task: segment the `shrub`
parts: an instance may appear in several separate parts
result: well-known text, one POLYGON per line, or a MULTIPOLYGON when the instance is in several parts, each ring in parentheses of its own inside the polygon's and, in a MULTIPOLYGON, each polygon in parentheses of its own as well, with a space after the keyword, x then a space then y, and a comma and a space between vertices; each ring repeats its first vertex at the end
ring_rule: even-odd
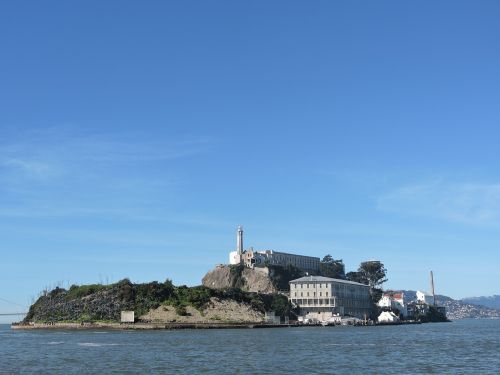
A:
POLYGON ((175 307, 175 311, 178 315, 183 316, 187 316, 188 314, 185 306, 179 305, 175 307))

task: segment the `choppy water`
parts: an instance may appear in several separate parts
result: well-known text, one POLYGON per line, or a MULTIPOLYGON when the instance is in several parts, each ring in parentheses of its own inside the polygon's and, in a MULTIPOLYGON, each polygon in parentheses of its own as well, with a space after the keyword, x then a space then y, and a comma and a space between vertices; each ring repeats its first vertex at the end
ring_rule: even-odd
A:
POLYGON ((500 374, 500 320, 465 320, 451 323, 376 327, 326 327, 267 329, 221 330, 147 331, 11 331, 8 325, 0 325, 0 374, 21 374, 199 374, 203 373, 254 374, 286 373, 295 374, 500 374))

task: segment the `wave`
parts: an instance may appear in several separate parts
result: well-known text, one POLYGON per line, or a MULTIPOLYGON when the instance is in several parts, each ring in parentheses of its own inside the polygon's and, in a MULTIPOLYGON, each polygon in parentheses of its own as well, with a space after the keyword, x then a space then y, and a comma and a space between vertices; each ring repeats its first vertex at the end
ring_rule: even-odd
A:
POLYGON ((82 342, 84 343, 80 343, 76 344, 79 346, 90 347, 95 347, 112 346, 119 346, 123 344, 115 343, 102 343, 86 342, 82 342))

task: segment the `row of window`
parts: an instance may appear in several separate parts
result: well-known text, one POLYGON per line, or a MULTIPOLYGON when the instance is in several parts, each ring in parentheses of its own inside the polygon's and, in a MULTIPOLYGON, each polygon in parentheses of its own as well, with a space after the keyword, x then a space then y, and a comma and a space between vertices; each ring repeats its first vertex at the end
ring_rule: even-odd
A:
POLYGON ((359 308, 369 308, 369 302, 362 300, 341 300, 333 298, 308 299, 302 299, 298 298, 298 299, 293 298, 291 301, 296 304, 300 306, 322 306, 326 305, 335 306, 339 306, 359 308))
POLYGON ((298 288, 311 288, 315 287, 320 288, 328 288, 328 284, 324 283, 326 284, 306 284, 298 283, 300 284, 291 284, 293 289, 293 287, 298 288))
MULTIPOLYGON (((310 296, 316 297, 316 292, 306 292, 300 292, 300 297, 302 297, 304 296, 304 293, 306 293, 306 295, 305 296, 309 297, 310 296), (312 295, 309 294, 311 293, 312 295)), ((298 297, 299 292, 294 292, 294 297, 298 297)), ((318 296, 321 297, 323 296, 322 292, 318 292, 318 296)), ((325 297, 327 297, 329 296, 329 292, 325 292, 325 297)))
MULTIPOLYGON (((357 288, 353 286, 349 286, 336 284, 331 284, 329 285, 333 285, 334 290, 338 291, 340 290, 344 290, 353 293, 364 293, 366 288, 357 288)), ((317 288, 328 288, 329 284, 325 283, 325 284, 321 283, 317 284, 301 283, 297 283, 299 284, 291 284, 292 288, 300 289, 307 288, 307 289, 316 287, 317 288)))
POLYGON ((303 305, 319 306, 326 305, 335 306, 335 300, 334 298, 330 298, 328 299, 291 299, 293 300, 291 301, 300 306, 303 305))

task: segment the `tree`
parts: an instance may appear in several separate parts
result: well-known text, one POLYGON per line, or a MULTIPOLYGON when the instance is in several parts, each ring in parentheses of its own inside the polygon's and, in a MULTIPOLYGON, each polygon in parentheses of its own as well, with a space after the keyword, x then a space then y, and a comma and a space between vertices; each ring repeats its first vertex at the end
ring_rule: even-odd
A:
POLYGON ((346 279, 350 281, 356 282, 369 285, 368 284, 368 282, 366 279, 360 272, 352 271, 353 272, 348 272, 346 275, 346 279))
POLYGON ((357 271, 355 272, 349 272, 345 275, 347 280, 365 284, 370 286, 370 294, 372 299, 375 303, 379 301, 382 295, 382 289, 377 287, 383 283, 387 281, 386 276, 386 270, 384 265, 379 261, 367 261, 361 263, 357 271))
POLYGON ((345 268, 344 264, 342 260, 336 260, 332 258, 332 256, 328 254, 321 260, 320 265, 320 275, 326 277, 341 279, 345 279, 346 275, 345 274, 345 268))
POLYGON ((367 261, 361 263, 358 269, 358 273, 361 275, 361 279, 366 280, 367 284, 372 288, 375 288, 380 285, 387 281, 386 276, 386 270, 384 264, 379 261, 367 261))
POLYGON ((268 267, 270 271, 269 275, 273 283, 278 290, 289 290, 289 281, 302 277, 305 274, 302 270, 296 267, 291 264, 288 264, 284 266, 280 266, 274 265, 268 267))

